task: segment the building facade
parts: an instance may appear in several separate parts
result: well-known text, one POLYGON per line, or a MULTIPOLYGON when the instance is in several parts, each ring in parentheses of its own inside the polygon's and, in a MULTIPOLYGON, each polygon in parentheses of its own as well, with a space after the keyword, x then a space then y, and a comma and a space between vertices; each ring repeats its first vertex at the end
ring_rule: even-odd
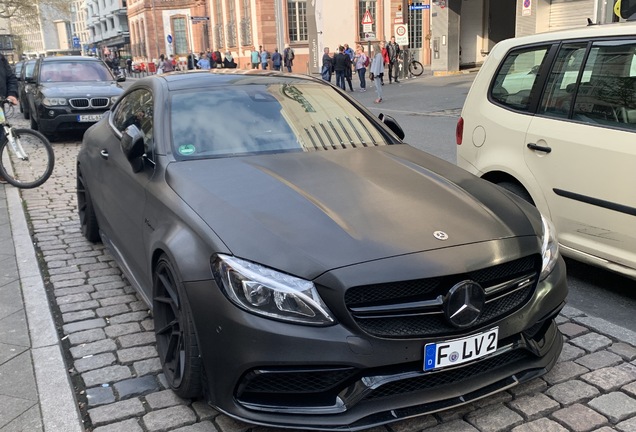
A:
POLYGON ((90 39, 88 29, 86 25, 88 16, 88 12, 86 4, 86 0, 73 0, 71 4, 71 21, 72 43, 72 48, 78 50, 83 54, 88 54, 90 39))
POLYGON ((20 40, 19 44, 21 53, 29 57, 44 55, 54 55, 62 53, 67 53, 72 43, 71 28, 71 18, 69 10, 66 9, 62 10, 52 5, 36 3, 36 12, 35 16, 15 16, 11 18, 10 23, 12 33, 20 40))
POLYGON ((125 57, 130 55, 130 36, 129 34, 127 0, 86 0, 86 26, 88 34, 88 52, 92 55, 103 57, 108 56, 125 57))

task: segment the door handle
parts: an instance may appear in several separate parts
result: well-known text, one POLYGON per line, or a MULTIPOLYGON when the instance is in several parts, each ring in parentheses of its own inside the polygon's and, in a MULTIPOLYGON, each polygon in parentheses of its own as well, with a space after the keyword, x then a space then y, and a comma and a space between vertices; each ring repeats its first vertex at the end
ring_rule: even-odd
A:
POLYGON ((532 143, 528 143, 527 146, 528 149, 544 152, 547 154, 551 152, 552 151, 551 147, 544 146, 540 146, 536 144, 532 143))
POLYGON ((107 159, 109 158, 109 154, 107 150, 102 150, 101 149, 100 154, 103 159, 107 159))

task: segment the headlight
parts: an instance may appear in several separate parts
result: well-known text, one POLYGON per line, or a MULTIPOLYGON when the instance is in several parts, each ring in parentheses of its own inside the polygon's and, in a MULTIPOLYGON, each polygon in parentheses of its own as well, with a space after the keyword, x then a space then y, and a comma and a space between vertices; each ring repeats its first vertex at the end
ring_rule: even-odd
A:
POLYGON ((543 230, 542 237, 542 268, 540 276, 540 280, 542 280, 550 274, 556 264, 559 254, 555 228, 551 221, 546 218, 542 215, 542 226, 543 230))
POLYGON ((47 98, 43 98, 42 103, 43 105, 51 107, 54 106, 62 106, 67 105, 67 100, 64 98, 51 98, 45 97, 47 98))
POLYGON ((329 325, 336 322, 321 299, 313 283, 305 280, 264 267, 258 264, 230 256, 219 255, 212 259, 212 269, 217 283, 231 301, 239 307, 253 313, 270 318, 302 324, 319 325, 329 325))
POLYGON ((116 100, 117 101, 119 96, 112 96, 114 97, 110 97, 110 103, 111 105, 115 104, 116 100))

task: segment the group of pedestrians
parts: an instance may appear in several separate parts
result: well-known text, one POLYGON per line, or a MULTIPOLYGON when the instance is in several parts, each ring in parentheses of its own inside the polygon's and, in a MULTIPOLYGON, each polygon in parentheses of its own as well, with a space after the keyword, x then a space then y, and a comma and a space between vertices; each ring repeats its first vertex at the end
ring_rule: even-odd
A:
POLYGON ((357 73, 360 83, 360 92, 366 92, 366 86, 367 68, 369 72, 368 78, 375 83, 377 98, 374 103, 382 103, 382 87, 384 83, 384 75, 385 65, 388 65, 388 71, 389 83, 399 83, 398 75, 399 69, 400 48, 393 36, 388 44, 383 46, 377 43, 373 47, 372 59, 366 55, 362 46, 358 46, 354 52, 347 44, 338 47, 332 57, 329 48, 325 46, 322 61, 321 75, 324 80, 331 82, 332 76, 336 75, 336 85, 346 92, 347 88, 353 92, 352 79, 353 69, 357 73))
POLYGON ((255 50, 251 52, 251 61, 252 69, 257 69, 268 70, 271 60, 271 66, 272 70, 280 71, 283 67, 287 72, 291 73, 295 56, 293 49, 287 44, 286 44, 282 54, 279 52, 278 48, 275 48, 273 53, 268 52, 263 46, 259 46, 258 52, 255 50))
POLYGON ((237 68, 237 64, 234 59, 230 51, 227 51, 224 56, 221 53, 219 48, 214 51, 207 50, 205 53, 201 52, 198 57, 192 51, 187 57, 186 66, 187 70, 201 69, 206 70, 220 68, 237 68))

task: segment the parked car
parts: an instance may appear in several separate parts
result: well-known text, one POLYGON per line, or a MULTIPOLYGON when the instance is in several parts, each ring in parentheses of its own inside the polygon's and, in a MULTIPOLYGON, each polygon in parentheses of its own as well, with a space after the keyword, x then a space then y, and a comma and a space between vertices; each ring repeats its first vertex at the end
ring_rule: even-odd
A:
POLYGON ((381 121, 348 95, 323 81, 305 76, 254 71, 227 70, 167 74, 143 78, 133 84, 106 115, 86 132, 77 160, 77 198, 82 234, 91 241, 104 241, 126 275, 153 310, 158 352, 168 384, 182 398, 205 396, 215 408, 248 422, 297 428, 359 429, 467 403, 544 374, 557 362, 563 339, 554 321, 566 298, 565 268, 549 221, 522 199, 453 165, 401 142, 404 134, 393 118, 382 114, 381 121))
POLYGON ((30 114, 28 101, 27 94, 31 89, 31 85, 28 81, 32 79, 35 65, 36 59, 25 60, 23 67, 21 68, 20 75, 16 77, 18 81, 18 91, 19 107, 20 111, 24 116, 26 120, 30 119, 30 114))
POLYGON ((13 66, 13 70, 16 77, 20 75, 20 73, 25 61, 23 60, 16 62, 13 66))
POLYGON ((72 130, 84 130, 101 118, 102 114, 110 109, 123 90, 118 82, 125 81, 125 77, 115 78, 109 68, 99 58, 79 56, 60 56, 56 57, 43 57, 38 59, 35 65, 33 77, 25 79, 27 83, 31 84, 31 88, 27 95, 32 129, 39 130, 48 137, 61 132, 72 130))
POLYGON ((636 279, 636 194, 633 187, 636 179, 636 22, 607 25, 595 25, 567 31, 540 34, 503 41, 494 48, 475 79, 466 100, 457 128, 457 165, 483 178, 509 189, 533 204, 555 223, 562 254, 636 279))

